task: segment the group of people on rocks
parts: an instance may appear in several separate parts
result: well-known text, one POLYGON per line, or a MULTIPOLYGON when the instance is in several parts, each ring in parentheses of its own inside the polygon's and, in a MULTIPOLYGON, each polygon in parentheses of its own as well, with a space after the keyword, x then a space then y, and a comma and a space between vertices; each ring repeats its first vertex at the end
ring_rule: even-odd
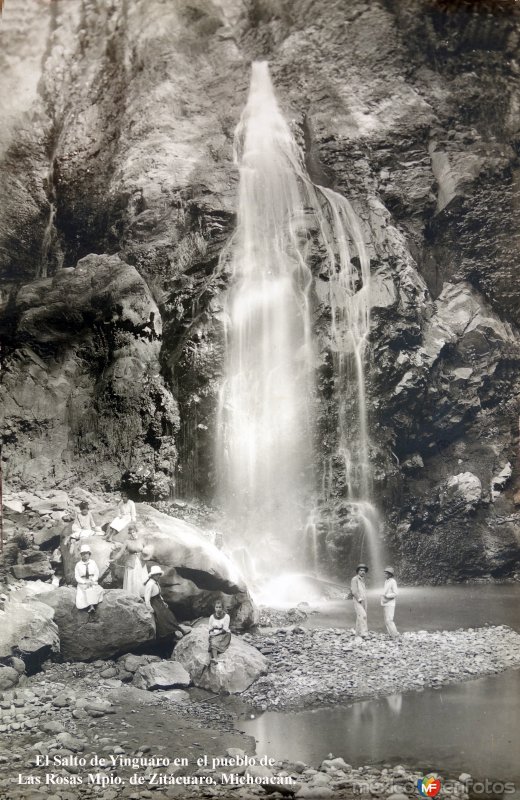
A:
MULTIPOLYGON (((105 536, 106 541, 112 542, 114 534, 127 529, 127 540, 122 543, 114 543, 109 565, 101 577, 98 566, 92 557, 91 546, 86 543, 80 544, 80 559, 75 566, 76 594, 76 607, 80 610, 86 609, 89 620, 93 620, 98 606, 103 600, 104 590, 100 583, 116 564, 124 567, 123 590, 142 599, 147 607, 153 611, 156 627, 156 639, 163 640, 174 635, 179 628, 176 618, 162 597, 160 579, 164 573, 160 566, 153 564, 149 573, 141 558, 143 546, 139 539, 135 503, 123 492, 116 517, 107 528, 106 533, 95 522, 87 502, 81 502, 72 524, 70 547, 72 552, 74 541, 97 535, 105 536)), ((209 617, 208 648, 211 657, 210 664, 216 663, 218 655, 226 651, 231 641, 230 622, 229 614, 225 613, 222 601, 216 601, 213 614, 209 617)))
MULTIPOLYGON (((355 576, 351 579, 350 595, 353 602, 356 619, 356 635, 361 638, 365 638, 368 633, 367 602, 367 590, 365 580, 369 568, 366 564, 362 563, 357 566, 355 576)), ((383 611, 384 620, 388 634, 393 638, 399 636, 394 620, 396 601, 398 591, 393 567, 387 566, 384 570, 384 587, 380 600, 383 611)))
POLYGON ((122 530, 131 524, 136 524, 136 510, 135 503, 129 497, 127 493, 123 491, 121 494, 121 499, 117 507, 117 515, 110 523, 107 527, 106 533, 100 526, 96 524, 87 501, 82 501, 79 505, 79 510, 75 513, 72 525, 72 531, 69 542, 69 547, 72 552, 75 541, 95 535, 104 536, 107 541, 112 541, 114 534, 122 530))
MULTIPOLYGON (((145 604, 153 611, 156 623, 156 633, 158 640, 171 636, 179 629, 175 617, 162 597, 160 583, 163 572, 160 566, 155 565, 148 571, 141 558, 143 546, 138 537, 136 510, 135 504, 124 491, 117 508, 117 515, 107 527, 106 533, 95 522, 87 502, 81 503, 73 521, 70 548, 74 547, 72 541, 102 534, 111 543, 114 535, 127 528, 127 541, 114 545, 109 565, 100 580, 117 564, 124 567, 123 588, 127 592, 143 599, 145 604)), ((75 577, 77 585, 76 605, 78 609, 86 609, 91 620, 103 598, 104 591, 100 584, 99 569, 92 557, 90 545, 80 544, 80 560, 75 567, 75 577)), ((363 640, 368 634, 367 601, 367 591, 365 579, 369 569, 365 563, 359 563, 352 579, 349 595, 352 599, 356 618, 355 628, 356 636, 363 640)), ((209 642, 210 664, 215 663, 219 654, 225 652, 229 646, 231 638, 230 627, 230 618, 219 599, 215 605, 214 613, 209 618, 209 642)), ((387 632, 393 639, 399 635, 394 620, 396 601, 398 591, 393 567, 387 566, 384 571, 384 587, 380 600, 387 632)))
POLYGON ((114 543, 110 558, 110 564, 100 578, 98 566, 93 559, 90 545, 85 543, 80 545, 80 559, 75 568, 75 577, 77 585, 76 605, 78 609, 86 609, 89 616, 94 615, 97 607, 103 599, 104 591, 100 584, 108 573, 117 565, 124 567, 123 590, 144 600, 145 604, 155 612, 157 637, 162 638, 170 634, 178 627, 174 616, 161 596, 159 580, 164 571, 157 565, 151 566, 150 573, 140 557, 144 545, 139 541, 135 503, 130 499, 127 493, 123 492, 117 508, 117 515, 104 530, 96 524, 87 502, 81 502, 72 524, 72 533, 70 539, 70 548, 73 549, 74 541, 97 535, 104 536, 106 541, 113 542, 114 535, 126 529, 127 541, 114 543))

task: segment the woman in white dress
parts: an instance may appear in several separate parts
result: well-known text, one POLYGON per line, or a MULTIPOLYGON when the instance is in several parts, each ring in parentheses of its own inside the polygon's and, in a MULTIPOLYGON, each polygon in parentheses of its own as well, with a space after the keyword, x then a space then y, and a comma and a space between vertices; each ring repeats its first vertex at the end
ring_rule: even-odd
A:
POLYGON ((136 522, 136 509, 135 504, 129 497, 127 493, 123 491, 121 494, 121 499, 117 507, 118 514, 110 524, 107 539, 111 539, 115 532, 119 532, 128 525, 136 522))
POLYGON ((141 559, 141 553, 143 549, 143 543, 139 540, 138 535, 137 526, 132 522, 128 527, 128 539, 116 553, 113 560, 115 564, 124 566, 123 589, 129 593, 138 597, 144 597, 144 585, 148 578, 148 571, 141 559))
POLYGON ((76 600, 76 607, 81 610, 86 608, 89 615, 92 615, 96 610, 96 606, 102 601, 104 594, 103 588, 98 585, 99 571, 96 563, 91 557, 91 551, 89 545, 83 544, 80 549, 80 556, 81 560, 75 565, 75 577, 77 585, 76 600))

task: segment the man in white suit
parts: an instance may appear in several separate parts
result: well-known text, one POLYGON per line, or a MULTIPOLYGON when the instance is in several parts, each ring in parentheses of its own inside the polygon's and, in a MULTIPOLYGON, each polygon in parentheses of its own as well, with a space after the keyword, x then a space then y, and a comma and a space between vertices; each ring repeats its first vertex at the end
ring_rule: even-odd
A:
POLYGON ((393 567, 387 566, 384 571, 385 577, 384 590, 381 599, 381 604, 383 609, 385 625, 390 636, 394 638, 399 635, 394 621, 395 608, 396 604, 396 598, 398 593, 396 581, 394 577, 394 571, 393 567))

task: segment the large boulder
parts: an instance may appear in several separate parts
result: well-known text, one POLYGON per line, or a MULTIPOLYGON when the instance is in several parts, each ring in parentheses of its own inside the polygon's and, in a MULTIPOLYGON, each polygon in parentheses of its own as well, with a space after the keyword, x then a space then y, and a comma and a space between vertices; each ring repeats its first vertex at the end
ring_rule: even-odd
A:
MULTIPOLYGON (((144 544, 142 556, 149 569, 154 564, 160 565, 164 572, 161 582, 163 597, 180 620, 191 620, 211 613, 217 599, 223 599, 232 620, 233 627, 238 630, 249 627, 258 622, 258 614, 241 575, 231 560, 211 542, 204 532, 192 524, 163 513, 148 505, 138 503, 136 507, 140 539, 144 544)), ((110 557, 115 545, 98 535, 71 542, 67 534, 62 536, 61 548, 64 576, 67 583, 73 583, 75 565, 80 559, 80 546, 86 543, 91 547, 92 557, 98 566, 101 577, 110 565, 110 557)), ((114 506, 90 497, 89 502, 96 522, 101 524, 115 514, 114 506)), ((112 587, 122 587, 124 567, 116 563, 108 574, 104 585, 112 587)), ((116 544, 125 542, 128 538, 127 531, 122 531, 113 538, 116 544)))
POLYGON ((10 666, 0 663, 0 692, 2 692, 14 688, 18 683, 20 675, 17 670, 10 666))
POLYGON ((43 661, 53 653, 60 653, 60 644, 58 628, 54 620, 54 611, 47 604, 34 599, 28 599, 21 593, 19 598, 15 592, 7 601, 0 612, 0 658, 5 658, 14 654, 20 655, 30 668, 34 662, 43 661))
POLYGON ((151 690, 158 689, 180 689, 187 688, 191 682, 190 674, 186 670, 178 661, 164 660, 151 663, 147 665, 139 666, 135 672, 132 683, 138 688, 151 690))
POLYGON ((200 625, 195 628, 176 645, 172 658, 180 663, 189 673, 192 681, 195 686, 219 693, 227 694, 240 693, 249 687, 254 681, 267 672, 268 661, 259 651, 236 636, 232 635, 230 646, 225 653, 218 656, 217 663, 210 666, 209 662, 208 641, 208 630, 206 625, 200 625))
POLYGON ((181 576, 194 582, 201 589, 230 593, 245 592, 246 588, 243 578, 229 558, 211 543, 201 530, 191 524, 163 513, 150 506, 144 504, 140 509, 146 531, 144 538, 146 544, 143 553, 144 559, 159 564, 164 568, 175 568, 181 576))
POLYGON ((470 472, 464 472, 450 477, 442 487, 440 493, 440 503, 443 516, 447 517, 457 514, 467 514, 475 510, 482 498, 482 485, 480 480, 477 476, 470 472))
POLYGON ((23 562, 12 566, 12 572, 17 579, 30 580, 46 580, 51 578, 54 572, 51 565, 49 558, 46 554, 37 550, 30 550, 28 553, 22 552, 23 562))
POLYGON ((86 611, 77 609, 75 602, 76 593, 73 588, 63 587, 41 595, 41 600, 53 608, 55 613, 55 620, 58 626, 63 658, 70 661, 86 661, 111 658, 155 639, 155 624, 152 612, 138 599, 121 590, 107 590, 102 601, 98 606, 94 621, 89 621, 86 611))

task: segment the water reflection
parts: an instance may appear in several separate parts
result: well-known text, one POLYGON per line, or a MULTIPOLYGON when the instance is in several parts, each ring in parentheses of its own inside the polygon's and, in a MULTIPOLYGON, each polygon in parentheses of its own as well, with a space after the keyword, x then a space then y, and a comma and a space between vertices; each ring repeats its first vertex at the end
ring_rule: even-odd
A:
POLYGON ((398 715, 401 712, 403 700, 403 694, 397 694, 395 695, 388 695, 385 699, 391 712, 398 715))
POLYGON ((518 755, 518 721, 520 717, 520 670, 512 670, 500 675, 433 690, 403 693, 367 701, 355 702, 349 706, 290 713, 267 712, 253 719, 240 720, 240 729, 257 739, 257 752, 279 758, 284 757, 316 765, 331 752, 356 767, 369 763, 406 763, 425 771, 437 770, 446 776, 468 772, 475 777, 513 780, 520 786, 520 771, 518 755))
MULTIPOLYGON (((520 787, 519 729, 520 713, 520 670, 516 669, 493 676, 435 689, 396 694, 339 707, 291 713, 267 712, 253 719, 240 720, 239 728, 257 739, 257 753, 298 760, 317 766, 330 752, 356 767, 371 763, 409 764, 426 773, 436 771, 445 776, 456 777, 464 771, 479 779, 512 780, 520 787)), ((519 601, 520 585, 473 585, 469 586, 413 587, 402 589, 398 602, 397 623, 400 630, 436 630, 477 627, 489 624, 505 624, 520 631, 519 601)), ((317 615, 309 617, 307 624, 311 626, 351 627, 353 623, 351 603, 343 602, 322 607, 317 615)), ((383 619, 374 594, 369 609, 369 622, 372 629, 383 630, 383 619)))

